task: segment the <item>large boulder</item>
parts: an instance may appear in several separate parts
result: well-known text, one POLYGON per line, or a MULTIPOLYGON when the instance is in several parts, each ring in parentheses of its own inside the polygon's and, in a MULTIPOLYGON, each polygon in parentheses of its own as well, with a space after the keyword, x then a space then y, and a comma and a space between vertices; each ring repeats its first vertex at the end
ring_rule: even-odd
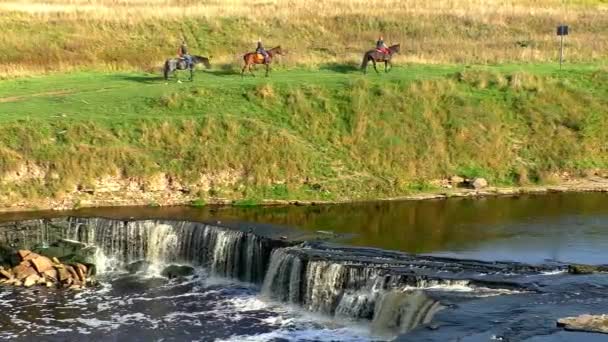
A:
POLYGON ((557 323, 558 326, 563 327, 567 330, 576 331, 583 331, 590 332, 603 333, 608 334, 608 315, 590 315, 586 314, 580 316, 563 318, 558 320, 557 323))
POLYGON ((23 282, 23 286, 28 287, 30 287, 37 284, 41 279, 41 277, 37 274, 31 274, 25 278, 23 282))
POLYGON ((140 272, 146 272, 149 268, 151 263, 145 260, 138 260, 140 261, 133 262, 127 265, 125 268, 130 274, 134 274, 140 272))
POLYGON ((572 265, 568 265, 568 273, 573 274, 581 275, 586 274, 591 274, 599 272, 608 272, 608 266, 604 265, 596 265, 574 264, 570 264, 572 265))
POLYGON ((29 260, 32 265, 36 270, 37 272, 41 274, 48 270, 52 269, 53 267, 53 262, 48 258, 43 256, 39 256, 37 257, 29 260))
POLYGON ((194 272, 194 268, 190 266, 180 265, 170 265, 165 268, 161 273, 161 275, 170 279, 181 277, 191 276, 194 272))
POLYGON ((477 190, 482 189, 488 187, 488 182, 485 178, 481 178, 477 177, 479 178, 474 178, 470 183, 473 188, 477 190))
POLYGON ((12 272, 17 280, 22 280, 26 278, 31 275, 35 274, 38 275, 37 271, 34 268, 28 261, 24 261, 12 269, 12 272))

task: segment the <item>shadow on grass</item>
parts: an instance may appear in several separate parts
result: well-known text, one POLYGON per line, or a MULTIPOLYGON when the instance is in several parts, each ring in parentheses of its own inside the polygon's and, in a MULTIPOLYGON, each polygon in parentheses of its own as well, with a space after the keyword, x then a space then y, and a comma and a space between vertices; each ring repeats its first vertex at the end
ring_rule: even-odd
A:
POLYGON ((116 75, 116 78, 126 81, 150 84, 158 83, 160 81, 164 81, 164 77, 161 75, 157 75, 149 74, 147 75, 116 75))
POLYGON ((326 70, 345 74, 358 72, 359 74, 361 71, 358 65, 352 64, 329 63, 329 64, 322 65, 318 68, 321 70, 326 70))
POLYGON ((218 65, 218 67, 217 68, 213 67, 209 70, 206 70, 207 73, 217 76, 219 76, 240 75, 241 71, 239 66, 233 64, 227 63, 229 64, 224 64, 218 65))

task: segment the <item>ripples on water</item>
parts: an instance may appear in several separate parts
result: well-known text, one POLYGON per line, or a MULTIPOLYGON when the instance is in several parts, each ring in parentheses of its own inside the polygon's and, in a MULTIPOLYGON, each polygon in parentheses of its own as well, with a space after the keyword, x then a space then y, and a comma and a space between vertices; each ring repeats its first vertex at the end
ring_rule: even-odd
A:
POLYGON ((356 326, 351 322, 341 322, 304 312, 299 308, 261 300, 257 286, 211 277, 199 268, 197 275, 181 280, 167 280, 148 275, 113 274, 102 276, 100 287, 79 292, 42 288, 0 288, 0 327, 0 338, 14 341, 40 339, 48 341, 85 340, 142 341, 159 340, 230 341, 307 340, 312 341, 365 341, 376 340, 365 327, 356 326))

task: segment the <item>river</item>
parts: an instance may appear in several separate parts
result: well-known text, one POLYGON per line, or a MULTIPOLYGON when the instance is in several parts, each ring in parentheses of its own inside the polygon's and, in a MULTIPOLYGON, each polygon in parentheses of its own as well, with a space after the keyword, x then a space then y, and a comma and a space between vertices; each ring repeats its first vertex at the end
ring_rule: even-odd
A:
MULTIPOLYGON (((0 222, 63 217, 101 217, 118 220, 111 224, 98 223, 92 243, 102 244, 100 232, 114 229, 125 220, 164 220, 136 228, 156 231, 166 221, 197 221, 213 226, 239 228, 244 235, 257 234, 290 240, 324 240, 317 245, 295 246, 273 252, 266 263, 267 275, 258 277, 215 270, 217 259, 197 267, 197 276, 176 280, 161 279, 154 271, 135 275, 125 273, 119 267, 109 267, 100 277, 101 287, 73 293, 44 288, 16 289, 0 287, 0 338, 15 340, 121 340, 280 341, 361 341, 397 339, 405 341, 445 341, 458 338, 462 341, 512 340, 533 341, 608 340, 600 335, 565 332, 555 328, 554 318, 581 313, 600 313, 607 307, 608 279, 605 275, 570 276, 563 272, 567 263, 606 264, 608 244, 608 195, 571 193, 530 196, 395 202, 375 202, 338 205, 240 208, 230 207, 164 207, 102 208, 63 212, 0 213, 0 222), (374 283, 361 283, 367 277, 380 279, 378 269, 391 274, 392 283, 384 281, 380 296, 374 283), (417 278, 413 281, 403 270, 413 264, 417 278), (411 259, 400 252, 422 254, 419 258, 411 259), (530 269, 512 261, 543 266, 530 269), (307 284, 306 288, 294 288, 294 281, 307 284), (397 292, 391 287, 393 283, 400 286, 397 292)), ((172 239, 159 242, 191 240, 200 227, 173 226, 169 223, 172 239)), ((175 260, 203 260, 178 243, 174 248, 184 253, 175 260)), ((229 255, 228 242, 215 242, 214 246, 204 248, 229 255)), ((106 252, 107 260, 120 253, 113 244, 106 252)), ((250 253, 250 242, 238 242, 250 253)), ((160 257, 158 263, 175 261, 168 257, 160 257)), ((152 256, 149 245, 141 257, 152 256)), ((120 244, 127 252, 128 244, 120 244)))

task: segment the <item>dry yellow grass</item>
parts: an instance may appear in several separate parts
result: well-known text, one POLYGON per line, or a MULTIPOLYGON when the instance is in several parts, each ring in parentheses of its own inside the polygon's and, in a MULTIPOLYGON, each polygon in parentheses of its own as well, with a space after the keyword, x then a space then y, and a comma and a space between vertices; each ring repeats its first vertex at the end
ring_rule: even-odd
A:
POLYGON ((125 69, 147 69, 155 67, 165 58, 174 55, 179 40, 185 36, 194 52, 213 56, 215 63, 238 63, 240 54, 251 49, 259 35, 270 45, 280 44, 291 53, 281 61, 287 65, 357 62, 365 49, 370 48, 379 34, 384 34, 388 42, 400 42, 404 45, 400 61, 432 63, 479 63, 548 61, 556 58, 558 41, 554 31, 557 24, 563 22, 570 24, 572 33, 567 39, 567 60, 591 62, 608 59, 608 4, 606 0, 573 1, 551 0, 512 0, 508 1, 472 0, 427 1, 419 0, 268 0, 264 1, 224 0, 196 1, 182 0, 80 0, 12 1, 0 0, 0 26, 5 30, 0 39, 0 75, 14 75, 86 67, 106 70, 125 69))

